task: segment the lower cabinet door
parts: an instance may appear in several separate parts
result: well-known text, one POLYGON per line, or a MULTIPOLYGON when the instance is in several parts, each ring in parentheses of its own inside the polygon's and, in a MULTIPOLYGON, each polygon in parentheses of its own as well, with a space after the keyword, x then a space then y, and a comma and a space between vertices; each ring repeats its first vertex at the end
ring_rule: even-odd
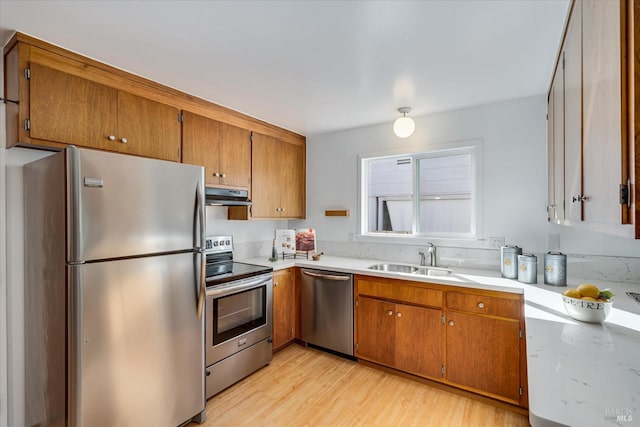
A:
POLYGON ((398 304, 397 303, 395 316, 396 318, 395 365, 398 369, 415 374, 435 378, 441 378, 443 331, 441 320, 442 310, 398 304))
POLYGON ((492 318, 476 315, 454 312, 448 312, 446 323, 446 379, 454 383, 494 395, 502 397, 511 402, 519 404, 520 392, 520 352, 519 321, 513 320, 492 318))
POLYGON ((273 292, 273 350, 278 348, 294 339, 295 309, 295 278, 292 270, 282 270, 274 273, 273 278, 274 285, 273 292))
POLYGON ((396 326, 395 321, 396 315, 395 308, 395 304, 371 298, 359 296, 358 300, 357 313, 357 334, 356 341, 357 345, 356 356, 386 365, 393 366, 395 361, 395 336, 396 326))

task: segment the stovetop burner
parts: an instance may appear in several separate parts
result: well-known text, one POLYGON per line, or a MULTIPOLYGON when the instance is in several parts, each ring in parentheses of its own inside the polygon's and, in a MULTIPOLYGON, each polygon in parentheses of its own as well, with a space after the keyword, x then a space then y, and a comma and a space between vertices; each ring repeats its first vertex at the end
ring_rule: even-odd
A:
POLYGON ((273 268, 264 266, 237 262, 233 262, 233 241, 232 236, 217 236, 207 237, 205 241, 205 252, 207 261, 206 268, 206 283, 207 287, 212 287, 220 284, 243 279, 258 275, 272 272, 273 268))

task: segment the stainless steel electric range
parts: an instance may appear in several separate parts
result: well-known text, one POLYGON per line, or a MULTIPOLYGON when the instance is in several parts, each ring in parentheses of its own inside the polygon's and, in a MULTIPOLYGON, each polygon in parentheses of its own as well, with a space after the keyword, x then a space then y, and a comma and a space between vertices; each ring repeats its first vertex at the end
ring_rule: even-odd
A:
POLYGON ((205 252, 207 260, 206 269, 206 291, 205 324, 206 396, 209 398, 265 365, 269 364, 272 358, 272 268, 233 261, 233 240, 231 236, 213 236, 206 238, 205 252))

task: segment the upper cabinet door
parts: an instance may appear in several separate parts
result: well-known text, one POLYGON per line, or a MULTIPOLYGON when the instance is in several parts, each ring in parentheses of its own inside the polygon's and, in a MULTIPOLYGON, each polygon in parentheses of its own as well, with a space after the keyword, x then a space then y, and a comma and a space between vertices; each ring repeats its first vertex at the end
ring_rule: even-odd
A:
POLYGON ((31 63, 30 94, 30 138, 96 148, 107 149, 113 144, 107 137, 115 134, 117 127, 117 109, 118 91, 107 86, 35 63, 31 63))
POLYGON ((548 98, 548 205, 547 209, 548 215, 548 220, 564 220, 564 215, 565 192, 564 161, 565 136, 564 129, 564 75, 563 60, 560 60, 557 65, 548 98))
POLYGON ((564 188, 556 185, 556 191, 563 190, 564 194, 564 217, 557 218, 575 221, 582 221, 582 204, 578 197, 583 194, 582 189, 582 51, 581 28, 582 2, 575 1, 566 34, 563 53, 564 63, 564 155, 564 188))
POLYGON ((277 139, 264 135, 259 134, 254 132, 252 139, 252 200, 251 215, 255 218, 276 218, 280 217, 280 199, 281 189, 290 184, 280 181, 280 169, 284 167, 283 160, 280 156, 280 143, 277 139))
POLYGON ((621 1, 582 1, 582 8, 583 104, 583 143, 584 195, 587 199, 583 202, 584 220, 589 222, 617 224, 621 224, 622 208, 619 202, 619 186, 623 181, 623 150, 626 150, 626 125, 622 119, 624 110, 626 118, 626 110, 622 97, 625 87, 626 65, 622 63, 626 55, 621 46, 622 18, 621 1))
POLYGON ((220 185, 249 189, 251 182, 251 134, 249 130, 241 128, 224 123, 220 123, 220 130, 219 134, 220 142, 219 146, 220 170, 220 185))
POLYGON ((290 218, 303 218, 305 215, 305 155, 303 146, 286 143, 281 143, 281 158, 283 163, 281 170, 281 182, 285 184, 285 188, 281 195, 281 202, 282 216, 290 218))
POLYGON ((220 122, 186 111, 183 112, 182 147, 182 162, 205 167, 205 184, 208 186, 215 186, 219 184, 219 144, 220 122))
POLYGON ((115 143, 119 144, 117 151, 144 156, 174 161, 180 161, 181 129, 179 118, 179 110, 174 107, 122 91, 118 91, 118 132, 115 143))

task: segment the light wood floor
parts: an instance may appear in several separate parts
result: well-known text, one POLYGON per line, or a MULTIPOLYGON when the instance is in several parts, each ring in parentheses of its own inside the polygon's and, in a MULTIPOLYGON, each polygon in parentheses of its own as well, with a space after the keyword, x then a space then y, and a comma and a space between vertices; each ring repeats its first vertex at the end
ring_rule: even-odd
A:
MULTIPOLYGON (((526 417, 504 409, 375 369, 317 350, 296 345, 292 345, 275 354, 271 364, 209 400, 206 407, 207 427, 234 426, 292 426, 458 426, 462 427, 481 426, 506 426, 513 427, 530 425, 526 417)), ((197 427, 192 422, 188 427, 197 427)))

